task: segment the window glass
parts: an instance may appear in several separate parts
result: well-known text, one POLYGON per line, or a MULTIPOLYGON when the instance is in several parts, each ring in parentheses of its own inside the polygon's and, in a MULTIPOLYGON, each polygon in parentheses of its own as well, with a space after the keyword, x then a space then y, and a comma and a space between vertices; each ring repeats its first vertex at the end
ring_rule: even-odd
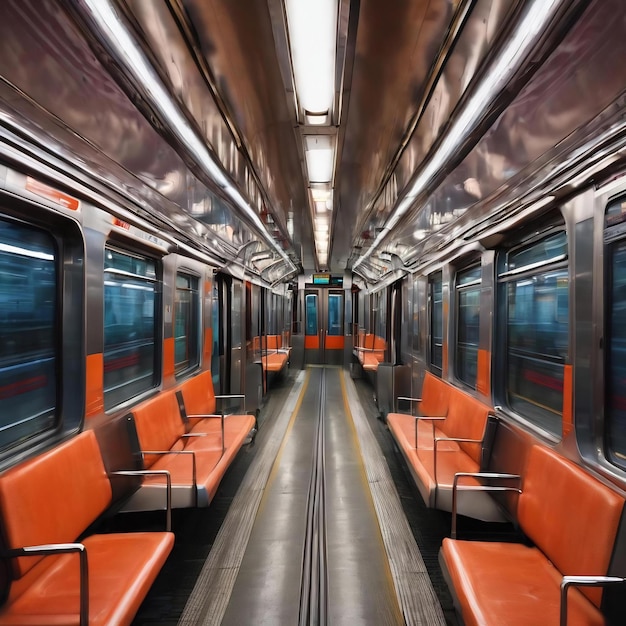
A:
POLYGON ((414 352, 418 353, 422 350, 419 331, 419 280, 417 276, 413 279, 413 297, 411 298, 412 314, 411 345, 414 352))
POLYGON ((374 334, 379 337, 386 338, 387 334, 386 328, 387 308, 387 289, 385 288, 375 294, 375 323, 374 334))
POLYGON ((150 259, 107 248, 105 252, 104 277, 104 403, 107 410, 155 386, 158 382, 156 363, 157 326, 156 321, 156 262, 150 259))
POLYGON ((318 335, 317 308, 317 294, 306 294, 305 299, 305 308, 306 322, 305 327, 307 336, 318 335))
POLYGON ((507 259, 507 269, 509 272, 526 270, 538 265, 565 259, 567 255, 567 242, 565 232, 559 232, 548 237, 527 247, 510 252, 507 259))
POLYGON ((626 241, 621 241, 613 247, 610 257, 610 289, 608 307, 608 315, 607 360, 605 369, 606 391, 605 411, 607 423, 607 434, 610 456, 622 465, 626 465, 626 304, 626 241))
POLYGON ((458 273, 456 284, 457 300, 456 373, 458 378, 473 388, 476 387, 477 377, 479 334, 479 311, 481 282, 481 270, 480 265, 458 273))
POLYGON ((242 342, 242 285, 237 282, 233 282, 232 287, 232 301, 231 322, 232 326, 231 331, 231 349, 236 349, 241 348, 242 342))
POLYGON ((608 227, 614 226, 623 222, 626 221, 626 197, 622 197, 611 202, 611 203, 607 208, 605 216, 605 226, 608 227))
POLYGON ((184 274, 177 274, 176 280, 174 328, 175 356, 175 374, 179 375, 198 366, 200 358, 200 331, 199 324, 200 316, 199 281, 197 277, 184 274))
POLYGON ((505 388, 507 405, 516 412, 538 426, 558 436, 562 435, 564 368, 568 355, 569 283, 566 256, 566 235, 562 232, 551 236, 522 250, 509 253, 507 267, 499 276, 500 292, 504 299, 506 312, 504 321, 506 339, 505 388))
POLYGON ((441 273, 429 278, 430 316, 431 344, 430 349, 430 362, 433 367, 441 372, 442 369, 443 343, 443 310, 442 287, 442 278, 441 273))
POLYGON ((328 335, 333 336, 343 336, 343 294, 328 293, 328 335))
POLYGON ((287 347, 291 346, 291 338, 292 308, 292 292, 288 292, 287 296, 285 299, 285 303, 284 324, 282 336, 282 346, 287 347))
POLYGON ((58 417, 57 396, 57 373, 60 369, 59 341, 57 341, 58 296, 57 253, 54 241, 48 233, 21 225, 0 221, 0 398, 2 405, 0 420, 0 448, 57 426, 58 417))

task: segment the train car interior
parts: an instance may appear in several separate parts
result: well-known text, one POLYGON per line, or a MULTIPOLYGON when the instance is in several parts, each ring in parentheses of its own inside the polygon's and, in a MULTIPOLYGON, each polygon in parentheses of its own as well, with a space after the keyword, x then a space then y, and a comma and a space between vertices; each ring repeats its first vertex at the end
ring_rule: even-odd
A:
POLYGON ((0 16, 0 626, 96 626, 240 625, 614 626, 626 624, 626 68, 626 10, 619 0, 1 0, 0 16))

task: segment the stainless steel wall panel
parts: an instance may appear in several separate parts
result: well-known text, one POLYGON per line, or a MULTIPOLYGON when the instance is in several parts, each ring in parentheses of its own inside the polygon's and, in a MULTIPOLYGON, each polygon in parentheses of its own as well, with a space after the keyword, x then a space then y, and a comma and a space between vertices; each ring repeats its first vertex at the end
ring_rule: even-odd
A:
MULTIPOLYGON (((484 203, 502 190, 512 199, 532 183, 532 173, 541 171, 541 177, 549 176, 552 162, 562 161, 566 153, 573 154, 584 141, 599 134, 597 128, 589 127, 595 120, 602 121, 606 111, 623 96, 626 83, 626 68, 608 61, 626 54, 626 39, 623 35, 626 23, 618 0, 592 3, 583 18, 572 30, 543 66, 458 167, 451 173, 423 205, 417 207, 399 230, 394 241, 414 246, 410 256, 420 255, 419 249, 432 250, 460 236, 465 224, 475 221, 497 209, 500 203, 484 203), (435 236, 420 243, 415 240, 414 233, 419 229, 435 236)), ((618 107, 611 112, 619 120, 618 107)))

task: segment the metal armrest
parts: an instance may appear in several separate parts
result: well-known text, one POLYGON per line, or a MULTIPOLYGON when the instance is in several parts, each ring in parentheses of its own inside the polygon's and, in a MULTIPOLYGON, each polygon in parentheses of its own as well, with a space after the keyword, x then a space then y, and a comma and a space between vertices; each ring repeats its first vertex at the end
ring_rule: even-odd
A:
POLYGON ((141 450, 142 456, 147 454, 164 455, 168 454, 181 455, 191 455, 192 459, 192 479, 196 502, 197 507, 197 489, 196 466, 196 456, 194 451, 188 450, 168 450, 164 451, 146 450, 141 450))
POLYGON ((418 421, 432 421, 432 435, 434 440, 435 430, 435 421, 445 421, 446 417, 444 416, 418 416, 412 415, 415 421, 415 448, 417 451, 418 445, 418 421))
POLYGON ((508 491, 521 493, 521 489, 516 487, 489 485, 468 485, 464 486, 458 484, 459 480, 466 477, 481 478, 492 480, 521 480, 521 476, 517 474, 513 474, 492 472, 460 472, 455 474, 452 487, 452 511, 451 538, 456 540, 457 516, 457 490, 472 491, 484 491, 501 492, 508 491))
MULTIPOLYGON (((222 456, 225 451, 225 430, 224 421, 226 416, 222 413, 220 414, 193 415, 187 415, 188 419, 193 419, 198 418, 202 419, 207 418, 221 418, 221 430, 222 452, 222 456)), ((193 433, 187 434, 187 436, 193 436, 208 435, 205 433, 199 434, 194 435, 193 433)), ((229 396, 222 396, 225 397, 231 397, 229 396)))
POLYGON ((567 626, 567 592, 571 586, 589 586, 593 587, 598 586, 607 586, 613 584, 626 583, 626 578, 614 576, 582 576, 564 576, 560 586, 560 626, 567 626))
POLYGON ((171 533, 171 516, 172 518, 171 509, 171 476, 169 470, 120 470, 118 471, 110 472, 111 475, 134 476, 159 475, 165 476, 166 480, 166 531, 171 533))
POLYGON ((246 398, 245 394, 223 394, 221 395, 216 395, 215 398, 216 400, 235 399, 243 399, 243 410, 245 413, 245 400, 246 398))
POLYGON ((396 397, 397 401, 403 401, 420 402, 422 401, 422 397, 418 398, 402 396, 396 397))
POLYGON ((87 552, 85 546, 81 543, 61 543, 57 544, 46 544, 22 547, 3 551, 3 554, 8 557, 41 556, 57 554, 79 553, 80 575, 79 588, 80 597, 79 604, 79 626, 88 626, 89 620, 89 597, 88 574, 88 565, 87 552))

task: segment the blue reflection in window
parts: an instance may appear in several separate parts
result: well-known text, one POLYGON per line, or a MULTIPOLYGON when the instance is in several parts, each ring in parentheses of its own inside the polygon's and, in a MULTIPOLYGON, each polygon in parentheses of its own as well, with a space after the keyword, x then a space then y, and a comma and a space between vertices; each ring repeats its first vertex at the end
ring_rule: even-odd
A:
POLYGON ((310 336, 318 334, 317 307, 317 294, 307 294, 305 297, 306 330, 306 335, 310 336))
POLYGON ((55 427, 57 414, 57 373, 60 359, 59 348, 62 344, 57 336, 58 296, 57 253, 53 238, 46 232, 16 224, 0 221, 0 399, 3 403, 0 418, 0 446, 5 447, 16 441, 55 427))

